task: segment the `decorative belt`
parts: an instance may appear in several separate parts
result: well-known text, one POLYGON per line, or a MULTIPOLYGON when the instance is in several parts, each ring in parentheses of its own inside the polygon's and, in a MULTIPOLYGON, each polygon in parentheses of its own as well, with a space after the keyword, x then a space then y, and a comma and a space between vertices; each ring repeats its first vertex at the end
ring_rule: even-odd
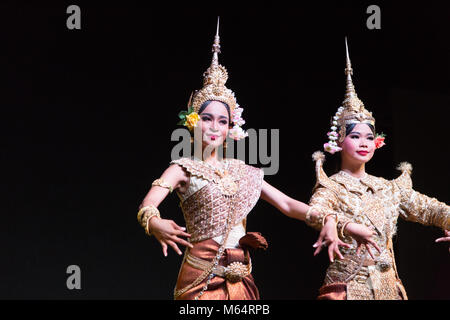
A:
POLYGON ((365 283, 370 275, 371 270, 376 269, 383 273, 389 270, 392 266, 392 265, 389 261, 381 260, 366 259, 363 264, 362 266, 356 274, 354 278, 354 280, 358 282, 359 283, 365 283))
MULTIPOLYGON (((233 262, 225 266, 215 264, 212 270, 213 274, 224 278, 233 283, 240 281, 247 276, 251 274, 252 268, 251 260, 248 256, 248 264, 244 264, 240 262, 233 262)), ((186 261, 189 265, 197 269, 204 271, 210 266, 211 262, 194 256, 190 254, 187 254, 186 261)))
POLYGON ((392 264, 390 261, 383 259, 384 260, 380 260, 366 259, 366 260, 363 265, 364 267, 375 266, 379 271, 384 272, 388 271, 392 266, 392 264))

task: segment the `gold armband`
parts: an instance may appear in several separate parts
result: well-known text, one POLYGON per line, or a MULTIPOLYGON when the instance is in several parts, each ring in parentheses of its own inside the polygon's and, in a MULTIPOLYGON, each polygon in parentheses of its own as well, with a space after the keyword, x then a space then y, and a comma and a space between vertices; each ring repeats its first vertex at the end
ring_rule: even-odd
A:
POLYGON ((321 228, 321 219, 319 214, 319 216, 313 215, 311 214, 314 209, 313 207, 310 207, 307 212, 305 221, 307 225, 317 230, 320 230, 321 228))
POLYGON ((152 186, 158 186, 169 189, 169 192, 172 193, 173 189, 173 187, 162 178, 160 178, 153 181, 152 186))
POLYGON ((138 221, 140 224, 145 230, 146 234, 151 235, 151 234, 148 228, 149 223, 150 219, 156 216, 156 217, 161 218, 159 210, 154 206, 150 204, 150 205, 141 208, 138 213, 137 216, 138 221))

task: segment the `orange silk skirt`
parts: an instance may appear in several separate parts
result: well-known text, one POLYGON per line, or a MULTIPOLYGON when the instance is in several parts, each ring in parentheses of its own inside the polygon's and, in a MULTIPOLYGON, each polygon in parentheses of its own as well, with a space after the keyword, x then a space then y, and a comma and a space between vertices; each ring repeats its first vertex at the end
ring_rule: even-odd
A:
MULTIPOLYGON (((208 288, 199 299, 204 300, 259 300, 260 296, 251 273, 240 281, 232 283, 224 278, 218 276, 214 276, 209 283, 208 288)), ((190 254, 203 260, 212 261, 219 249, 219 244, 211 238, 194 244, 194 248, 190 249, 190 254)), ((192 267, 188 263, 184 262, 181 267, 177 281, 176 290, 183 288, 194 282, 203 271, 192 267)), ((240 262, 245 263, 245 251, 241 248, 225 249, 224 253, 219 261, 219 265, 226 266, 233 262, 240 262)), ((185 292, 176 299, 178 300, 193 300, 200 293, 208 278, 207 276, 201 283, 185 292)))
POLYGON ((325 285, 321 287, 319 291, 319 296, 316 298, 319 300, 347 300, 346 287, 347 287, 345 283, 332 283, 334 284, 325 285))

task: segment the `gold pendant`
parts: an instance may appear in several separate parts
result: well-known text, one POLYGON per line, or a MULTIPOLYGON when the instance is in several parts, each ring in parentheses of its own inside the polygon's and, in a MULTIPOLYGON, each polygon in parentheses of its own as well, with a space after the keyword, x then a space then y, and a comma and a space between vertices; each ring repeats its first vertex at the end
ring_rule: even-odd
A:
POLYGON ((234 181, 231 175, 230 176, 226 170, 224 174, 219 174, 221 178, 218 183, 220 189, 222 193, 222 194, 230 196, 234 195, 238 190, 238 186, 234 181))

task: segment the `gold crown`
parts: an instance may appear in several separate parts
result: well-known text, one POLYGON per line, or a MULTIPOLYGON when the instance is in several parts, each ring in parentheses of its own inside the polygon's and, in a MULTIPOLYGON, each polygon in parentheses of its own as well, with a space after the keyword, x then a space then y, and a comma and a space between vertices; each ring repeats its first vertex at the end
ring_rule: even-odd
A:
POLYGON ((203 75, 203 88, 195 92, 189 102, 188 107, 193 107, 193 111, 198 112, 200 108, 205 101, 212 100, 220 101, 225 103, 229 106, 231 116, 236 106, 236 101, 234 93, 224 85, 228 78, 228 73, 225 67, 218 63, 218 53, 220 53, 219 21, 218 17, 216 34, 212 48, 213 56, 212 61, 210 66, 203 75))
POLYGON ((354 123, 366 123, 375 126, 375 120, 371 113, 365 108, 363 103, 358 97, 356 93, 355 88, 352 81, 353 69, 352 69, 348 51, 347 39, 345 39, 346 47, 346 64, 345 73, 347 78, 346 81, 346 91, 345 98, 342 104, 342 108, 340 114, 336 120, 337 124, 340 128, 339 135, 339 141, 341 142, 344 140, 346 131, 346 125, 354 123))

